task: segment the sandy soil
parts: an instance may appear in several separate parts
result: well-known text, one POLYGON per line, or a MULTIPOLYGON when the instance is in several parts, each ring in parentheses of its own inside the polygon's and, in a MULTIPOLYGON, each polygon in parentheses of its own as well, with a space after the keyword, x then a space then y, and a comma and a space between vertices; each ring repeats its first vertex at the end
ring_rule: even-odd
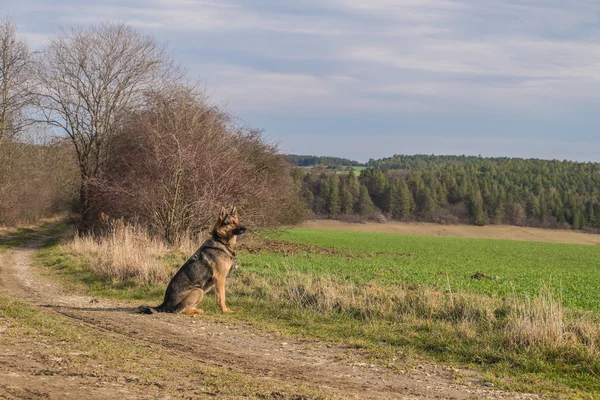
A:
POLYGON ((600 235, 567 230, 558 230, 523 227, 504 225, 488 225, 483 227, 468 225, 444 225, 429 223, 409 223, 395 222, 377 223, 373 222, 361 223, 350 223, 332 220, 312 220, 299 225, 302 227, 324 229, 371 232, 392 233, 423 236, 438 236, 464 238, 475 238, 498 239, 558 243, 596 245, 600 245, 600 235))
MULTIPOLYGON (((133 313, 134 304, 116 302, 66 293, 54 283, 38 277, 31 267, 32 257, 43 242, 43 237, 29 241, 21 247, 0 255, 0 293, 26 301, 43 310, 92 330, 96 335, 139 344, 154 349, 160 349, 177 359, 225 369, 284 388, 309 387, 326 392, 328 398, 389 399, 538 399, 536 395, 507 393, 483 386, 477 372, 458 370, 468 385, 459 384, 452 380, 453 368, 425 364, 399 373, 369 363, 356 350, 329 343, 284 339, 275 334, 262 332, 243 324, 209 323, 198 317, 165 314, 143 315, 133 313)), ((0 349, 0 398, 15 399, 38 399, 197 398, 210 397, 199 394, 183 384, 175 393, 168 390, 181 378, 174 373, 160 379, 172 381, 170 386, 156 381, 152 386, 137 384, 135 379, 124 379, 118 376, 118 371, 104 370, 102 374, 66 374, 57 369, 49 376, 43 372, 48 368, 48 359, 32 356, 23 356, 33 344, 22 341, 12 342, 0 349)), ((264 398, 306 398, 302 397, 283 397, 276 393, 264 398)), ((52 349, 53 343, 37 344, 46 349, 52 349)), ((0 319, 0 333, 8 322, 0 319)))

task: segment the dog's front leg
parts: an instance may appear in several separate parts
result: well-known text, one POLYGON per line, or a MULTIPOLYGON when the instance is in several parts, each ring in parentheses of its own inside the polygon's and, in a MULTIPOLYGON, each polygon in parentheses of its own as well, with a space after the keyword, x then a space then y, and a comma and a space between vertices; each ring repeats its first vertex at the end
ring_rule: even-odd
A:
POLYGON ((215 277, 214 279, 215 285, 215 289, 217 305, 220 307, 223 313, 229 313, 233 311, 226 307, 225 292, 225 277, 215 277))

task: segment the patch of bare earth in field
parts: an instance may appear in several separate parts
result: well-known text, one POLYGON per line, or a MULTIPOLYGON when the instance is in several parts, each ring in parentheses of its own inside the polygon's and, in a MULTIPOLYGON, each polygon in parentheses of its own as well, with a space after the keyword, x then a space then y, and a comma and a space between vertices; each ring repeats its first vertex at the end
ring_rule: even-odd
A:
POLYGON ((391 233, 422 236, 436 236, 462 238, 472 238, 495 239, 573 244, 600 245, 600 235, 568 230, 535 228, 503 225, 474 226, 470 225, 445 225, 430 223, 413 223, 393 222, 377 223, 373 222, 359 223, 353 223, 330 220, 312 220, 302 223, 299 227, 365 232, 391 233))
POLYGON ((331 247, 325 247, 301 243, 288 242, 266 238, 259 236, 247 238, 236 249, 243 250, 251 254, 262 253, 277 253, 289 256, 299 253, 304 253, 317 254, 327 256, 339 256, 349 258, 355 258, 376 257, 382 255, 392 255, 398 257, 413 257, 417 255, 412 253, 390 252, 372 252, 367 255, 361 252, 331 247))
POLYGON ((311 398, 408 399, 534 399, 535 395, 508 393, 483 386, 480 375, 475 372, 432 365, 420 365, 399 373, 370 363, 356 350, 335 344, 311 341, 285 339, 273 333, 266 333, 240 323, 219 323, 203 321, 201 317, 166 314, 142 315, 134 313, 135 304, 86 297, 63 292, 56 284, 38 277, 31 268, 32 258, 45 239, 38 237, 17 248, 0 255, 0 293, 27 304, 39 314, 49 316, 74 332, 69 340, 51 340, 34 329, 15 327, 14 320, 0 318, 0 332, 12 334, 0 335, 0 398, 17 399, 216 398, 307 399, 311 398), (106 350, 87 354, 85 350, 86 343, 92 339, 106 350), (457 383, 451 376, 461 376, 462 384, 457 383), (87 362, 77 362, 83 356, 87 362))

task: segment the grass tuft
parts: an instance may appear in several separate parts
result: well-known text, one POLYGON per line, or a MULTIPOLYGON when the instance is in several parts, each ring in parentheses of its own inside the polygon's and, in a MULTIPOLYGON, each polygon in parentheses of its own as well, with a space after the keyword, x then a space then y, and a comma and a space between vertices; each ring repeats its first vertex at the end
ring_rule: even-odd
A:
POLYGON ((148 235, 145 230, 123 224, 120 220, 115 222, 105 235, 99 237, 88 235, 83 236, 76 234, 71 241, 66 242, 62 250, 82 259, 89 268, 98 276, 110 279, 118 283, 131 281, 141 285, 150 285, 163 284, 168 282, 173 265, 177 265, 186 253, 192 254, 199 244, 188 239, 183 240, 175 247, 169 247, 162 241, 148 235))

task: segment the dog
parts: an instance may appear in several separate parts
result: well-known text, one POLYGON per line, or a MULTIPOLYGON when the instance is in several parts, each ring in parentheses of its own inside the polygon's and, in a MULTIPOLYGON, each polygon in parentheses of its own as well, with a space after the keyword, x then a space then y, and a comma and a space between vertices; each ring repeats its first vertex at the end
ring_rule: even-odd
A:
POLYGON ((225 295, 225 280, 231 268, 237 268, 234 249, 237 241, 237 237, 245 232, 247 228, 240 224, 235 206, 228 213, 225 207, 221 207, 219 217, 212 230, 212 237, 204 242, 200 247, 172 278, 166 290, 163 303, 157 307, 139 306, 138 312, 149 314, 157 312, 164 312, 190 314, 202 313, 203 310, 194 308, 202 301, 204 294, 215 288, 216 301, 222 312, 226 313, 233 312, 226 306, 225 295))

